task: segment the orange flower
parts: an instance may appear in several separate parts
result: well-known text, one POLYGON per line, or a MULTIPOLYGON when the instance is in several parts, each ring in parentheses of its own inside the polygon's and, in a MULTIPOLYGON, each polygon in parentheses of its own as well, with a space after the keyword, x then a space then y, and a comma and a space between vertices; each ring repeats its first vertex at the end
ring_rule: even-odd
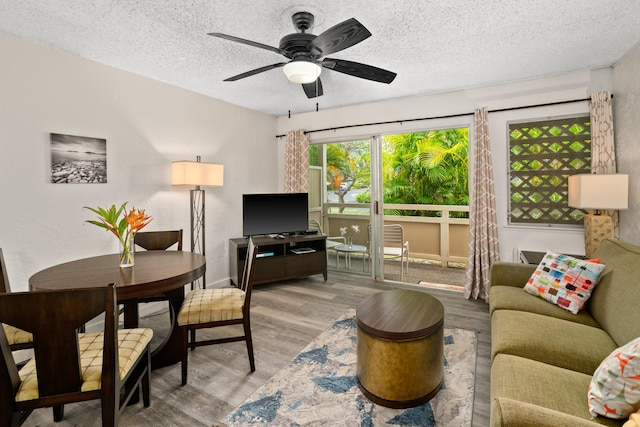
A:
POLYGON ((108 208, 96 207, 98 208, 85 207, 98 215, 99 221, 93 220, 87 220, 87 222, 96 225, 109 231, 115 235, 124 245, 127 240, 136 234, 140 230, 146 226, 150 221, 151 217, 146 215, 144 210, 136 209, 131 209, 127 215, 125 210, 127 202, 125 202, 118 208, 114 205, 108 208), (125 211, 122 220, 119 216, 125 211))
POLYGON ((136 210, 135 208, 130 210, 130 212, 124 216, 129 226, 130 233, 135 233, 146 226, 151 219, 151 217, 146 215, 144 210, 136 210))

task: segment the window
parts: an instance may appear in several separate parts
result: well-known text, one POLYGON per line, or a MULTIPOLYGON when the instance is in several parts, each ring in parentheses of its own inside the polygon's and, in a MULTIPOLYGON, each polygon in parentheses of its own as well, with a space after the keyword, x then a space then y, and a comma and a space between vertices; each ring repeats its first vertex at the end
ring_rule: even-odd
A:
POLYGON ((531 121, 524 123, 509 123, 510 203, 509 220, 511 224, 533 224, 580 225, 584 212, 568 206, 568 198, 567 183, 569 175, 590 172, 591 154, 590 116, 583 116, 540 121, 531 121))

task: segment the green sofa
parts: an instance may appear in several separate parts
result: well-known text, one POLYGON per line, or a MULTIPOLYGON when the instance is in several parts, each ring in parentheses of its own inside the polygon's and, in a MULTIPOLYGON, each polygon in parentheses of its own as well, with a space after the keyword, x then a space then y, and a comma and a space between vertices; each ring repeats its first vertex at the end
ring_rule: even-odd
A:
POLYGON ((587 392, 593 373, 599 365, 613 350, 640 336, 640 247, 616 240, 605 240, 594 255, 606 266, 584 310, 575 315, 539 297, 527 293, 522 289, 537 266, 524 264, 497 262, 492 266, 490 299, 492 354, 491 379, 491 426, 561 426, 565 427, 606 425, 621 426, 625 421, 591 416, 588 409, 587 392))

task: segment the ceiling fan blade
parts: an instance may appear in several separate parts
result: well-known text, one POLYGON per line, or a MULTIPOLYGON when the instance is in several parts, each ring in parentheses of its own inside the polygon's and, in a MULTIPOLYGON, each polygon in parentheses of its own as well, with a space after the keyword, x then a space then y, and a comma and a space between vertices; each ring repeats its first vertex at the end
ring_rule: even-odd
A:
POLYGON ((207 33, 208 35, 228 40, 233 41, 251 46, 256 47, 278 53, 286 56, 285 52, 278 48, 249 40, 225 34, 219 33, 207 33))
POLYGON ((308 48, 311 53, 317 57, 323 56, 343 50, 360 42, 371 36, 371 33, 358 21, 355 18, 351 18, 330 28, 319 35, 309 44, 308 48))
POLYGON ((315 82, 306 84, 302 84, 304 91, 308 98, 312 98, 321 96, 323 95, 323 91, 322 84, 320 78, 318 78, 315 82))
POLYGON ((393 72, 372 66, 360 63, 338 59, 327 58, 321 62, 323 67, 339 72, 361 78, 388 84, 394 80, 397 74, 393 72))
POLYGON ((225 81, 234 81, 248 77, 256 74, 276 68, 284 66, 286 63, 282 62, 284 63, 278 63, 258 68, 226 79, 223 80, 225 81))

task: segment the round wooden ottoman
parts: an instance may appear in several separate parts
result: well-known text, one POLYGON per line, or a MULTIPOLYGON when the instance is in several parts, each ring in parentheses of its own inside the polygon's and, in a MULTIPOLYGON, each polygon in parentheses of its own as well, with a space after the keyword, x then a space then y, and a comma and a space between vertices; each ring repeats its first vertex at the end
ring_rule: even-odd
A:
POLYGON ((357 333, 357 375, 360 387, 365 396, 375 403, 392 408, 409 408, 426 402, 436 395, 440 388, 443 379, 444 363, 443 337, 444 309, 439 300, 428 294, 418 291, 397 289, 378 293, 365 298, 356 308, 357 333))

